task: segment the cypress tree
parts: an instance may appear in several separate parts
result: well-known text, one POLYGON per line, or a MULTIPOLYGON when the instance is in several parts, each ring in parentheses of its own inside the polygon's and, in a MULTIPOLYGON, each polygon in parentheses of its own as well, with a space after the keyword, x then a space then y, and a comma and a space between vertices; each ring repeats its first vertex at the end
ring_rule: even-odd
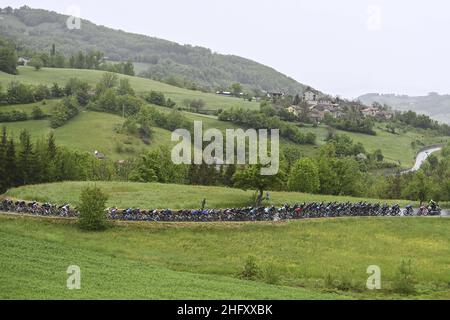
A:
POLYGON ((15 144, 13 139, 10 139, 8 144, 7 147, 6 153, 5 172, 5 183, 7 187, 7 188, 12 187, 18 185, 17 172, 16 159, 15 144))
POLYGON ((20 179, 20 183, 24 185, 28 184, 33 182, 33 177, 35 173, 34 171, 35 163, 35 155, 31 141, 30 134, 25 130, 20 133, 20 148, 18 154, 18 171, 20 179))
POLYGON ((6 169, 6 161, 7 141, 7 136, 6 129, 7 128, 3 127, 2 132, 2 134, 0 142, 0 194, 5 192, 8 186, 7 184, 6 169))

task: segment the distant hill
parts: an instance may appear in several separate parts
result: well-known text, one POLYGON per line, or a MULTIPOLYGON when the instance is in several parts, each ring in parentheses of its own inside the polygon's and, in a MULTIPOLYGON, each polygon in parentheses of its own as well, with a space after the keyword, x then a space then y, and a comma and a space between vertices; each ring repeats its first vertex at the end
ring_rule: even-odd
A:
POLYGON ((403 111, 407 111, 409 110, 425 114, 439 121, 450 124, 450 95, 440 95, 436 93, 431 93, 426 96, 413 96, 388 94, 369 93, 358 98, 363 104, 370 105, 375 102, 388 105, 397 110, 403 111))
POLYGON ((25 6, 19 9, 9 10, 3 9, 1 14, 0 35, 14 40, 18 45, 19 50, 49 51, 54 42, 57 50, 67 56, 82 50, 89 50, 94 49, 104 52, 109 59, 115 61, 131 60, 139 63, 139 70, 146 70, 146 74, 156 80, 163 80, 174 76, 183 80, 187 80, 200 86, 212 89, 221 87, 228 88, 233 82, 241 82, 246 88, 270 91, 280 91, 290 94, 302 93, 307 87, 271 68, 250 60, 236 56, 214 53, 209 49, 180 44, 152 37, 124 32, 97 25, 82 19, 81 30, 70 30, 65 26, 68 16, 40 9, 33 9, 25 6))

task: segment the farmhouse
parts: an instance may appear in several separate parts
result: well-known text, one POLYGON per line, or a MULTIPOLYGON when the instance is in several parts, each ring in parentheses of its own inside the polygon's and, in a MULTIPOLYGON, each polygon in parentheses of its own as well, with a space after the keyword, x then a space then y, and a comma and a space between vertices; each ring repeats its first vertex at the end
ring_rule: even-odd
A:
POLYGON ((319 123, 323 121, 325 117, 325 112, 320 110, 312 109, 308 115, 309 118, 314 122, 319 123))
POLYGON ((374 107, 371 107, 364 109, 360 112, 362 113, 364 117, 372 117, 377 118, 381 120, 388 120, 392 119, 393 115, 393 113, 391 112, 381 110, 378 108, 374 107))
POLYGON ((285 94, 281 92, 267 92, 267 98, 269 98, 273 100, 274 101, 278 100, 283 98, 285 94))
POLYGON ((217 91, 216 94, 219 95, 231 97, 232 95, 232 93, 227 91, 217 91))
POLYGON ((18 60, 18 64, 23 66, 27 66, 31 59, 30 59, 26 57, 19 57, 18 60))
POLYGON ((365 109, 364 109, 361 111, 364 117, 370 117, 368 116, 375 117, 377 115, 380 110, 378 108, 370 107, 365 109))
POLYGON ((303 100, 307 102, 316 102, 317 100, 317 94, 311 91, 307 91, 303 93, 303 100))

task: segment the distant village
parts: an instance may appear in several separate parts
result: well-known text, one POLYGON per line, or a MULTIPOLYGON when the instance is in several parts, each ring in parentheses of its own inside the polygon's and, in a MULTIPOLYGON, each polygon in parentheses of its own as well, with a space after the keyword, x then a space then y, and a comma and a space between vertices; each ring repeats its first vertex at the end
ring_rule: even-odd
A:
MULTIPOLYGON (((322 122, 328 114, 333 118, 341 118, 346 116, 346 109, 343 105, 347 102, 337 99, 328 99, 320 98, 318 94, 312 91, 306 91, 302 96, 301 102, 307 103, 308 111, 308 117, 315 122, 322 122)), ((359 110, 363 118, 372 117, 381 120, 388 120, 392 119, 394 115, 393 112, 385 110, 381 105, 375 105, 371 107, 367 107, 359 104, 359 110)), ((291 105, 286 109, 291 113, 298 116, 302 113, 302 106, 296 105, 291 105)))
MULTIPOLYGON (((353 112, 356 108, 359 111, 362 118, 366 118, 371 117, 381 121, 386 121, 391 120, 394 116, 394 112, 384 106, 376 104, 370 107, 366 106, 359 102, 351 102, 337 98, 325 97, 319 93, 312 90, 307 90, 299 98, 296 103, 286 107, 286 110, 290 113, 298 117, 305 113, 311 122, 318 123, 323 122, 326 117, 329 116, 336 119, 344 118, 348 112, 348 105, 351 104, 353 112)), ((253 101, 260 101, 264 99, 270 100, 276 103, 281 101, 285 98, 285 94, 280 92, 263 92, 266 97, 254 97, 250 99, 253 101)), ((217 91, 216 94, 230 97, 235 96, 233 93, 225 91, 217 91)), ((239 94, 244 98, 244 93, 239 94)))

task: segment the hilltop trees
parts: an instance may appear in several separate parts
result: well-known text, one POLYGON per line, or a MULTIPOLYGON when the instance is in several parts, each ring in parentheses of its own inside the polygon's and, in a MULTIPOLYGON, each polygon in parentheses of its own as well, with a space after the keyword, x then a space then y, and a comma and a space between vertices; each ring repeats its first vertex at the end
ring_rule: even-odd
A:
POLYGON ((135 93, 130 84, 128 79, 119 79, 117 75, 112 73, 107 73, 103 75, 101 82, 97 84, 96 91, 96 96, 94 100, 90 102, 89 109, 118 114, 125 117, 136 115, 140 111, 143 104, 142 98, 134 97, 135 93))
POLYGON ((76 54, 72 55, 69 59, 69 64, 70 68, 81 69, 99 69, 100 65, 103 61, 104 55, 102 52, 94 50, 86 53, 84 53, 80 51, 76 54))
POLYGON ((348 116, 341 118, 334 118, 330 116, 325 116, 325 123, 334 128, 346 131, 362 133, 370 135, 376 135, 376 131, 373 129, 374 125, 373 121, 369 118, 359 118, 348 116))
POLYGON ((0 71, 11 74, 17 74, 17 57, 16 52, 14 47, 11 43, 4 39, 0 37, 0 71))
POLYGON ((293 142, 300 144, 315 144, 316 136, 312 133, 302 133, 299 128, 293 124, 282 121, 277 117, 268 116, 264 113, 260 112, 255 112, 251 110, 237 109, 230 108, 230 109, 222 111, 219 115, 219 120, 224 121, 228 121, 246 128, 263 129, 280 129, 280 135, 293 142))

